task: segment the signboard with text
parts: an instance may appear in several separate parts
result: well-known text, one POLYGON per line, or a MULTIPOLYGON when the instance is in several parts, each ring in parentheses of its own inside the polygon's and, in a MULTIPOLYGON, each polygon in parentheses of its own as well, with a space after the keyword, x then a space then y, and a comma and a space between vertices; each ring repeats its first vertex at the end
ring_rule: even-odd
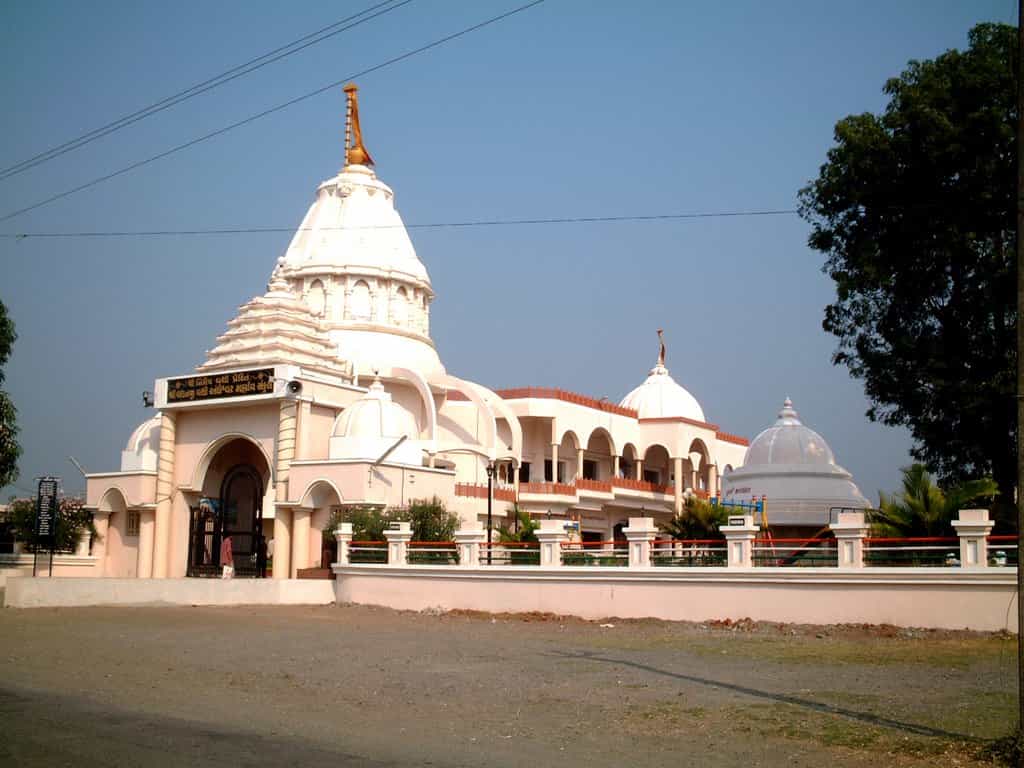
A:
POLYGON ((167 379, 167 405, 173 404, 235 398, 248 396, 273 394, 275 378, 273 367, 217 374, 200 375, 167 379))
POLYGON ((37 536, 41 539, 52 540, 56 533, 58 509, 58 479, 46 477, 39 480, 37 502, 37 513, 36 528, 37 536))

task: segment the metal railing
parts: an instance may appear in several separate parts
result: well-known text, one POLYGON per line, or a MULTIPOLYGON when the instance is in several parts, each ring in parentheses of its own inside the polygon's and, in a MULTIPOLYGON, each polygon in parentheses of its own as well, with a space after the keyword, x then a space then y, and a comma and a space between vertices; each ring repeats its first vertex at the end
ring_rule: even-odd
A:
POLYGON ((628 547, 627 542, 619 540, 590 542, 562 542, 561 547, 562 564, 568 566, 589 566, 622 567, 628 566, 628 547))
POLYGON ((388 563, 388 545, 386 541, 352 541, 349 546, 348 550, 349 554, 349 562, 355 564, 388 563))
POLYGON ((502 565, 525 566, 540 565, 540 544, 535 542, 493 542, 489 544, 485 542, 480 544, 479 561, 481 565, 502 565))
POLYGON ((810 539, 802 538, 760 538, 754 540, 752 548, 752 561, 754 566, 791 567, 838 567, 838 552, 835 539, 831 538, 810 539))
POLYGON ((726 541, 722 539, 694 539, 690 540, 656 539, 651 543, 651 565, 661 567, 698 567, 725 566, 727 555, 726 541))
POLYGON ((407 543, 406 556, 407 563, 411 565, 458 565, 459 561, 458 549, 455 542, 447 541, 411 541, 407 543))
POLYGON ((912 567, 952 567, 959 566, 960 545, 958 537, 870 537, 864 539, 863 559, 866 567, 878 566, 891 567, 905 566, 912 567))
POLYGON ((988 551, 988 565, 992 567, 1016 567, 1019 561, 1018 536, 1014 535, 996 535, 987 537, 988 551))

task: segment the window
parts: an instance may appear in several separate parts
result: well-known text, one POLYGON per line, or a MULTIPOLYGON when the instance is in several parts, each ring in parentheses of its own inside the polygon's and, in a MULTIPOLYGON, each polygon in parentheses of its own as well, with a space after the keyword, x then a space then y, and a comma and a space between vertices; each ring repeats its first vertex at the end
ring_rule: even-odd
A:
POLYGON ((519 483, 528 483, 530 480, 530 462, 522 462, 519 471, 519 483))
MULTIPOLYGON (((565 483, 565 473, 566 463, 559 460, 557 470, 557 480, 554 481, 560 483, 565 483)), ((552 482, 552 461, 549 459, 545 459, 545 482, 552 482)))
POLYGON ((643 480, 650 483, 656 484, 660 484, 660 473, 656 470, 649 470, 645 469, 643 472, 643 480))
POLYGON ((369 321, 371 318, 371 299, 369 286, 365 281, 359 280, 352 289, 350 300, 350 315, 353 320, 362 321, 369 321))
POLYGON ((311 313, 317 316, 323 315, 326 307, 326 293, 323 283, 319 280, 315 280, 310 286, 307 298, 307 303, 310 309, 311 313))
POLYGON ((140 529, 140 512, 129 511, 127 514, 126 529, 126 536, 131 537, 138 537, 140 529))
POLYGON ((597 461, 589 460, 584 460, 582 478, 588 480, 598 480, 598 465, 597 461))
POLYGON ((392 315, 391 319, 394 324, 403 327, 408 325, 408 296, 405 287, 399 287, 392 299, 392 306, 391 304, 392 315))

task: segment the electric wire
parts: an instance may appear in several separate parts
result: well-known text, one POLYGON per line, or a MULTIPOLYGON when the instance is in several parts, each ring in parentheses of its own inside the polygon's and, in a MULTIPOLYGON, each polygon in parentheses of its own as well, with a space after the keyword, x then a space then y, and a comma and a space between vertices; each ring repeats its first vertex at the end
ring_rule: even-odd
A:
POLYGON ((133 124, 194 97, 218 87, 293 54, 324 41, 384 14, 388 13, 412 2, 412 0, 385 0, 366 9, 244 63, 134 112, 18 163, 0 170, 0 181, 14 176, 133 124), (334 28, 352 21, 338 30, 334 28), (378 11, 383 6, 391 6, 378 11))
POLYGON ((0 223, 115 178, 265 117, 285 109, 349 82, 425 52, 541 4, 546 0, 533 0, 525 4, 419 47, 405 52, 380 63, 277 105, 149 157, 49 197, 0 217, 0 223))
POLYGON ((214 236, 225 235, 294 233, 315 231, 319 232, 394 229, 422 229, 469 228, 503 226, 644 222, 699 219, 785 216, 798 214, 798 209, 766 209, 764 210, 697 212, 659 214, 502 219, 493 219, 385 225, 360 225, 341 227, 251 227, 165 230, 145 230, 0 233, 0 238, 18 240, 32 239, 158 237, 175 236, 214 236))

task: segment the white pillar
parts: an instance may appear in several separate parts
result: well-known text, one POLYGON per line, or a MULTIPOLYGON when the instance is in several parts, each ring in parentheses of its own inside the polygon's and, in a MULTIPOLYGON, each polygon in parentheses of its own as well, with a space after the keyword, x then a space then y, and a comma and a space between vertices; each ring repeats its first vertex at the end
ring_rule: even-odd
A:
POLYGON ((545 519, 540 521, 540 528, 535 532, 540 544, 540 566, 545 567, 562 567, 561 553, 562 543, 568 541, 565 529, 565 520, 545 519))
POLYGON ((628 568, 645 568, 651 566, 651 546, 657 535, 657 528, 653 518, 641 517, 639 518, 629 518, 629 525, 622 531, 628 542, 628 568))
POLYGON ((559 444, 552 444, 551 456, 552 454, 551 463, 552 467, 551 482, 556 483, 558 482, 558 460, 559 444))
POLYGON ((868 532, 869 528, 865 521, 865 512, 850 511, 838 513, 837 522, 829 525, 837 541, 837 550, 838 568, 863 568, 863 542, 868 532))
POLYGON ((584 449, 580 447, 577 451, 577 457, 576 480, 583 478, 584 453, 584 449))
POLYGON ((980 568, 988 566, 987 547, 987 538, 993 528, 994 522, 989 519, 989 512, 985 509, 965 509, 959 511, 959 518, 950 524, 956 529, 960 542, 960 560, 963 568, 980 568))
POLYGON ((486 533, 478 520, 471 520, 453 534, 459 556, 459 567, 475 567, 479 565, 479 558, 480 546, 486 538, 486 533))
POLYGON ((753 558, 752 551, 754 540, 759 530, 758 526, 754 524, 752 515, 744 515, 742 516, 730 516, 729 521, 730 525, 720 526, 719 530, 723 533, 726 539, 727 555, 727 567, 734 568, 753 568, 753 558))
POLYGON ((156 502, 153 537, 152 576, 156 578, 166 578, 168 574, 170 542, 174 463, 175 456, 176 415, 172 412, 164 412, 161 416, 158 456, 158 471, 156 485, 156 502))
POLYGON ((337 565, 348 565, 350 561, 349 556, 349 550, 353 536, 352 522, 343 522, 335 529, 334 534, 337 544, 337 565))
MULTIPOLYGON (((293 510, 291 561, 290 571, 293 577, 297 577, 297 571, 308 567, 309 545, 309 538, 311 525, 312 509, 298 507, 293 510)), ((275 545, 275 554, 277 548, 275 545)))
POLYGON ((708 486, 706 490, 708 491, 709 495, 713 497, 718 496, 717 481, 717 469, 716 465, 710 465, 708 468, 708 486))
POLYGON ((620 470, 620 455, 613 455, 612 475, 612 479, 618 478, 620 470))
POLYGON ((635 479, 639 481, 643 481, 643 459, 637 459, 635 462, 635 479))
POLYGON ((274 530, 274 548, 272 573, 273 579, 288 579, 291 575, 291 545, 292 509, 275 504, 274 530))
POLYGON ((682 513, 683 505, 683 493, 682 460, 681 456, 673 459, 674 485, 674 490, 673 507, 675 515, 678 516, 682 513))
POLYGON ((388 543, 388 564, 402 566, 407 564, 407 552, 408 544, 412 536, 411 527, 409 522, 392 523, 393 527, 384 531, 384 536, 388 543))

